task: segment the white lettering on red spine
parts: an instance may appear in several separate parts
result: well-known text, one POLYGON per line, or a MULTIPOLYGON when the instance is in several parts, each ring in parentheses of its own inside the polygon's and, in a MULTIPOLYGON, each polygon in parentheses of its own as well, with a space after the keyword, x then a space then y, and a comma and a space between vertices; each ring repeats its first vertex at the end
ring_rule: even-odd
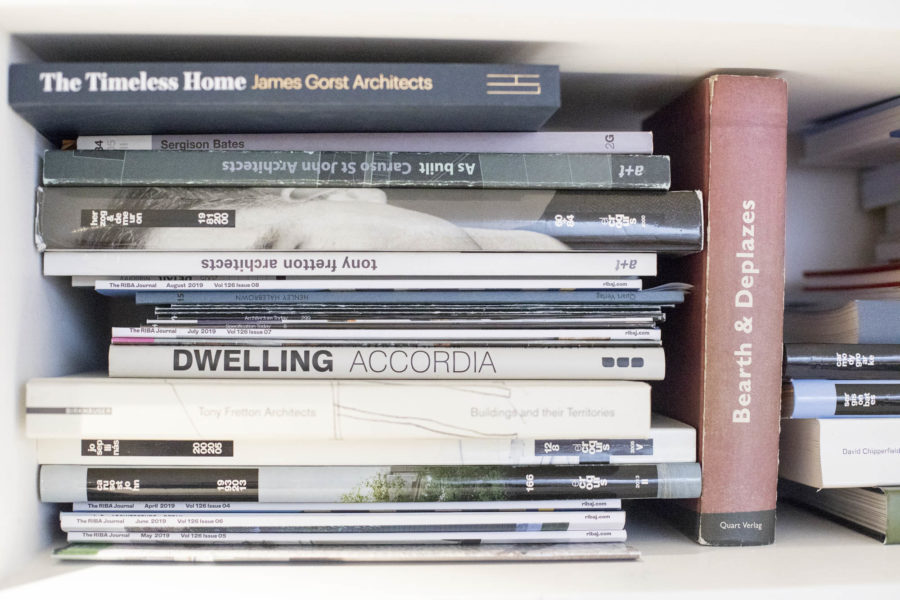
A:
MULTIPOLYGON (((755 234, 756 202, 748 199, 742 202, 743 212, 739 213, 741 234, 739 251, 734 254, 740 263, 738 278, 739 287, 734 296, 733 307, 746 312, 736 314, 736 319, 733 324, 734 330, 747 336, 751 336, 753 329, 754 287, 760 271, 756 263, 755 250, 755 234)), ((750 368, 753 361, 753 351, 752 342, 740 342, 738 348, 732 352, 738 369, 736 374, 737 388, 737 403, 740 407, 732 411, 732 422, 746 424, 751 422, 752 384, 752 372, 750 368)))

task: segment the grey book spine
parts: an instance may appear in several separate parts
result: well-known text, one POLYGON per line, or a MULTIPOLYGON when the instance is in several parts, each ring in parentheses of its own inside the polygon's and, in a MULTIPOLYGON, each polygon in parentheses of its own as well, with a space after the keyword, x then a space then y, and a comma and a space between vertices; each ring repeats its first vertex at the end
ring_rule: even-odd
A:
POLYGON ((177 186, 284 186, 307 187, 428 187, 586 189, 643 189, 668 190, 670 182, 669 156, 586 153, 486 153, 323 151, 187 151, 176 154, 166 151, 74 151, 50 150, 44 154, 43 185, 96 186, 150 185, 177 186))
POLYGON ((785 343, 784 348, 783 377, 789 379, 900 379, 900 344, 841 344, 819 343, 785 343))
POLYGON ((470 466, 280 467, 90 467, 78 465, 43 465, 40 471, 40 495, 43 502, 115 501, 128 500, 191 501, 328 502, 354 503, 379 501, 410 502, 436 501, 531 500, 618 498, 696 498, 702 489, 699 463, 666 463, 637 465, 607 465, 511 466, 489 465, 470 466))
MULTIPOLYGON (((133 187, 49 187, 37 189, 36 240, 40 250, 236 250, 479 251, 556 251, 647 252, 686 254, 701 250, 703 242, 702 199, 698 191, 661 192, 518 190, 416 189, 387 188, 369 189, 329 188, 315 189, 257 187, 241 188, 133 187)), ((183 153, 166 153, 175 158, 183 153)))
POLYGON ((559 69, 554 65, 453 63, 303 62, 37 62, 9 65, 9 105, 48 139, 55 141, 84 134, 185 134, 235 132, 258 133, 314 132, 489 131, 537 131, 560 106, 559 69))

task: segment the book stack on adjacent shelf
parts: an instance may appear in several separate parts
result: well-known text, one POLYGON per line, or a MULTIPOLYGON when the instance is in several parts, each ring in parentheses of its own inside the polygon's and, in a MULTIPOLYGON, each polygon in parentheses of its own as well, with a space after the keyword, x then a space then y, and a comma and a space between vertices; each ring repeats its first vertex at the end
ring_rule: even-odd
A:
POLYGON ((900 98, 896 97, 825 119, 811 127, 804 135, 804 163, 811 166, 854 167, 859 169, 859 182, 858 189, 860 206, 866 211, 884 211, 884 227, 874 246, 876 262, 885 263, 900 260, 900 98))
POLYGON ((868 211, 886 209, 886 229, 875 245, 876 264, 857 268, 804 271, 801 291, 786 305, 779 491, 782 497, 813 508, 890 544, 900 541, 900 421, 900 304, 900 267, 889 262, 900 255, 890 248, 898 230, 897 217, 900 141, 890 133, 900 127, 896 98, 835 117, 817 125, 805 135, 804 161, 809 165, 858 167, 860 207, 868 211))
POLYGON ((652 154, 651 133, 501 133, 538 128, 559 103, 556 68, 524 65, 330 65, 123 64, 13 65, 10 102, 44 133, 55 139, 93 131, 91 150, 48 150, 37 200, 35 235, 47 276, 68 276, 105 294, 134 297, 135 306, 149 311, 144 322, 116 323, 111 333, 108 375, 33 380, 27 385, 27 434, 39 440, 41 500, 76 504, 59 518, 70 540, 140 544, 352 544, 585 542, 581 553, 562 551, 567 558, 635 557, 633 549, 594 543, 625 541, 623 498, 696 498, 701 491, 694 428, 651 413, 649 381, 664 379, 665 362, 659 325, 687 291, 678 283, 645 290, 641 277, 656 275, 656 255, 684 256, 703 249, 703 197, 695 191, 670 191, 669 157, 652 154), (115 138, 140 132, 178 131, 206 136, 115 138), (216 128, 225 122, 248 134, 226 135, 216 128), (80 93, 97 99, 96 106, 67 99, 80 93), (278 134, 282 130, 349 133, 278 134), (137 143, 166 149, 133 150, 137 143))
POLYGON ((787 311, 784 356, 784 375, 779 490, 782 497, 807 505, 890 543, 900 542, 900 523, 898 509, 900 494, 900 398, 900 329, 895 315, 899 300, 853 300, 838 308, 815 311, 787 311))

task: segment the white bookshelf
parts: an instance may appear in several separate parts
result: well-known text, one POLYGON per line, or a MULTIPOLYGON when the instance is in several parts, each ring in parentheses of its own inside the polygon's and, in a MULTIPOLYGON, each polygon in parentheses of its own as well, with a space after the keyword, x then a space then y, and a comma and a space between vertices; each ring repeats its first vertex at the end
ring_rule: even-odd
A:
MULTIPOLYGON (((406 2, 203 2, 186 0, 49 2, 0 0, 0 64, 28 60, 135 60, 146 59, 253 60, 419 60, 559 63, 564 75, 563 110, 550 124, 556 128, 637 129, 643 116, 674 97, 696 79, 715 71, 779 75, 789 81, 791 130, 797 132, 813 119, 897 95, 896 74, 900 65, 900 3, 868 1, 709 3, 648 0, 636 3, 502 1, 406 2)), ((630 529, 631 543, 644 553, 640 562, 495 565, 239 567, 120 565, 83 566, 57 563, 49 558, 56 512, 37 502, 34 448, 23 436, 23 384, 29 377, 66 374, 98 365, 105 350, 93 342, 98 327, 94 296, 69 289, 66 282, 42 279, 30 229, 39 155, 46 143, 2 101, 0 110, 0 195, 4 204, 0 244, 6 288, 0 303, 0 450, 5 459, 5 491, 0 497, 0 595, 42 598, 41 591, 76 597, 111 593, 172 592, 259 595, 260 588, 294 596, 296 591, 429 596, 583 597, 616 590, 667 596, 728 593, 765 594, 777 597, 813 592, 827 597, 862 591, 900 591, 900 579, 891 568, 900 557, 900 550, 794 509, 780 510, 775 545, 757 548, 702 548, 654 519, 630 529)), ((870 260, 878 219, 857 209, 854 170, 800 168, 792 165, 788 172, 787 286, 797 284, 802 268, 853 266, 870 260)), ((0 84, 6 90, 7 69, 1 69, 0 84)))

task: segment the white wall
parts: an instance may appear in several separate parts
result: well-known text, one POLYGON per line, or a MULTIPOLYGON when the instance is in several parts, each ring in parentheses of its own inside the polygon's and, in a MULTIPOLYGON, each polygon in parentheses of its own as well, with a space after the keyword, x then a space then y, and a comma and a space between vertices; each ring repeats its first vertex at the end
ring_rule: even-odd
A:
MULTIPOLYGON (((46 546, 57 527, 52 522, 56 513, 37 502, 37 470, 33 442, 24 439, 24 384, 29 377, 63 374, 97 367, 102 355, 97 343, 98 336, 85 334, 97 325, 93 312, 95 299, 83 293, 75 294, 65 281, 48 281, 41 276, 41 260, 33 242, 34 190, 37 182, 40 151, 44 146, 43 140, 6 105, 7 71, 5 67, 0 72, 0 84, 4 100, 0 106, 0 204, 0 272, 4 284, 0 299, 0 456, 3 462, 3 490, 0 499, 0 580, 34 557, 37 549, 46 546)), ((27 52, 4 35, 0 39, 0 65, 28 59, 27 52)))

